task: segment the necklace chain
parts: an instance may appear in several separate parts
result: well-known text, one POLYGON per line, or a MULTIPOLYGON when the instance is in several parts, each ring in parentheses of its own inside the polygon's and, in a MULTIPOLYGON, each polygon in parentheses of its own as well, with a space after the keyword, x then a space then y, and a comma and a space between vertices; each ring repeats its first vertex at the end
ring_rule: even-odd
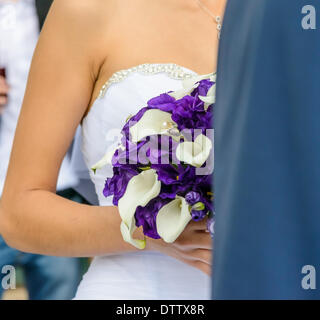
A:
POLYGON ((220 15, 214 16, 212 13, 204 3, 200 0, 195 0, 201 9, 212 18, 215 24, 217 24, 218 39, 220 39, 220 37, 222 26, 222 19, 220 15))

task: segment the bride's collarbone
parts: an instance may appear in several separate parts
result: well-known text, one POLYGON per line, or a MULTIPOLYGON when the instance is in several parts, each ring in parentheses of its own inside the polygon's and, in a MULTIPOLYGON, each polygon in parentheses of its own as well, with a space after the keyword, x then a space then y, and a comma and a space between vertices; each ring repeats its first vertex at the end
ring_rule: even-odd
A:
POLYGON ((138 10, 138 14, 132 15, 131 10, 139 8, 139 4, 144 2, 141 0, 135 6, 131 3, 129 8, 119 11, 108 24, 103 34, 103 40, 100 45, 96 63, 100 66, 95 83, 89 109, 99 95, 102 87, 116 72, 129 69, 144 64, 164 64, 173 63, 186 68, 200 74, 206 74, 212 72, 216 69, 216 59, 217 43, 210 41, 214 32, 214 28, 209 24, 195 24, 191 29, 189 18, 193 16, 190 11, 185 14, 168 12, 164 7, 172 4, 166 2, 153 18, 153 13, 154 8, 144 7, 142 13, 138 10), (208 32, 199 32, 205 28, 208 28, 208 32), (188 18, 183 22, 186 14, 188 18), (130 19, 125 19, 128 14, 130 19), (124 23, 124 21, 130 21, 130 23, 124 23), (152 24, 148 23, 151 18, 152 24), (117 30, 116 34, 113 30, 117 30))

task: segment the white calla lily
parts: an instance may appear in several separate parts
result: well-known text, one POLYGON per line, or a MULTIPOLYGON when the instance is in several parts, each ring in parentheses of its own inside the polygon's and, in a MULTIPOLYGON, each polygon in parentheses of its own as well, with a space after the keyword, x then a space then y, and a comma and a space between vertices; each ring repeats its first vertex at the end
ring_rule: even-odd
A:
POLYGON ((123 239, 128 243, 141 250, 145 248, 146 244, 146 240, 135 239, 133 238, 133 234, 136 229, 136 226, 132 226, 128 227, 122 220, 121 224, 120 229, 123 239))
POLYGON ((143 249, 145 246, 145 240, 141 240, 133 239, 132 235, 136 228, 135 219, 134 215, 138 206, 145 206, 153 199, 159 195, 161 187, 161 183, 158 179, 158 176, 155 170, 151 169, 151 170, 144 171, 138 175, 133 177, 129 182, 125 193, 119 201, 118 203, 118 207, 121 218, 123 222, 121 225, 121 232, 123 237, 126 242, 130 243, 139 249, 143 249))
POLYGON ((210 155, 212 148, 212 142, 209 138, 202 134, 196 138, 194 142, 190 141, 183 142, 179 144, 176 150, 176 156, 178 160, 189 164, 196 167, 200 167, 206 162, 210 155))
POLYGON ((160 236, 165 242, 170 243, 174 242, 178 238, 192 218, 189 210, 189 206, 184 198, 177 196, 177 198, 161 208, 158 214, 156 219, 157 231, 160 236))
POLYGON ((171 136, 170 129, 173 129, 177 127, 177 125, 172 119, 170 113, 166 112, 156 109, 153 109, 146 111, 140 120, 130 128, 130 132, 132 140, 132 142, 136 143, 142 140, 148 136, 154 135, 158 135, 162 134, 171 136))
POLYGON ((208 91, 206 96, 199 96, 199 99, 203 101, 205 103, 204 108, 206 111, 210 105, 215 103, 216 93, 216 84, 214 84, 208 91))
POLYGON ((187 88, 185 88, 172 92, 168 93, 168 95, 169 95, 177 100, 179 100, 186 96, 191 94, 193 90, 197 88, 199 84, 197 83, 187 88))
POLYGON ((202 80, 207 79, 213 79, 214 75, 213 73, 209 74, 197 76, 184 80, 182 83, 183 88, 179 90, 170 93, 168 94, 177 100, 181 99, 187 95, 190 95, 194 89, 195 89, 199 86, 199 82, 202 80))
POLYGON ((216 82, 217 78, 217 74, 216 73, 212 73, 209 78, 210 81, 212 82, 216 82))
POLYGON ((101 160, 100 160, 95 164, 91 167, 91 171, 92 169, 94 173, 98 170, 102 168, 107 165, 111 165, 112 163, 112 159, 116 151, 122 148, 125 148, 121 145, 109 151, 105 154, 101 160))
POLYGON ((215 74, 211 73, 209 74, 201 75, 190 78, 183 81, 183 87, 186 89, 190 88, 196 84, 203 80, 208 79, 211 81, 215 81, 215 74))

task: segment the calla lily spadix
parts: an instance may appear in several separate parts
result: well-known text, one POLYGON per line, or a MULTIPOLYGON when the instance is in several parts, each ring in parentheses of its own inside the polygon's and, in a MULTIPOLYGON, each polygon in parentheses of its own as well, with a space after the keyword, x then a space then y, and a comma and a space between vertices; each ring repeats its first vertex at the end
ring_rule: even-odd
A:
POLYGON ((161 187, 161 183, 158 179, 158 176, 155 170, 151 169, 151 170, 144 171, 138 175, 134 176, 129 182, 127 186, 126 191, 122 198, 119 200, 118 207, 119 211, 122 221, 121 228, 121 232, 123 237, 126 242, 130 243, 139 249, 144 249, 146 241, 144 240, 133 239, 132 235, 136 228, 135 217, 135 213, 138 206, 142 206, 143 207, 147 205, 149 201, 155 198, 159 195, 161 187))
POLYGON ((200 134, 195 140, 194 142, 190 141, 186 141, 179 144, 176 150, 176 156, 178 160, 186 163, 191 165, 195 167, 200 167, 206 162, 210 155, 212 148, 212 142, 209 138, 202 134, 200 134))
POLYGON ((183 88, 179 90, 170 93, 168 94, 177 100, 181 99, 187 95, 191 95, 192 91, 198 87, 201 80, 208 79, 211 81, 214 81, 215 79, 215 75, 211 73, 206 75, 197 76, 187 79, 182 82, 183 88))
MULTIPOLYGON (((167 135, 171 136, 170 130, 177 127, 176 123, 172 119, 170 113, 156 109, 152 109, 147 111, 146 111, 140 120, 130 128, 130 133, 132 138, 132 142, 136 143, 142 140, 148 136, 155 135, 167 135)), ((176 136, 172 136, 173 138, 178 139, 176 136)))
POLYGON ((178 238, 192 218, 189 210, 189 206, 186 201, 183 197, 177 196, 176 199, 161 208, 158 214, 156 219, 157 231, 160 236, 164 241, 168 243, 172 243, 178 238))

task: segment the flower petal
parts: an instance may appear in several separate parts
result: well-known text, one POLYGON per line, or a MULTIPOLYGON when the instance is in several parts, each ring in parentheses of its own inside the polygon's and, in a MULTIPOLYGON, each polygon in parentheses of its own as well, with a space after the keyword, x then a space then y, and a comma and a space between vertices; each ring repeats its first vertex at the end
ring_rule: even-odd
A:
POLYGON ((157 216, 156 222, 157 224, 157 229, 158 233, 163 240, 168 243, 172 243, 178 238, 192 218, 189 211, 189 207, 185 199, 182 197, 177 196, 177 198, 161 208, 157 216))
POLYGON ((196 138, 194 142, 189 141, 183 142, 179 144, 176 150, 176 156, 178 160, 189 164, 195 167, 201 167, 207 160, 209 158, 212 147, 212 142, 209 138, 202 134, 196 138))
POLYGON ((216 82, 217 78, 217 73, 212 73, 210 76, 209 80, 212 82, 216 82))
POLYGON ((203 100, 201 101, 205 102, 205 110, 207 110, 209 106, 210 105, 215 103, 216 93, 216 86, 214 83, 211 88, 208 91, 206 96, 199 96, 200 100, 203 100))
POLYGON ((185 79, 182 83, 183 87, 186 89, 194 87, 197 83, 198 84, 201 80, 210 79, 211 82, 211 78, 215 75, 211 73, 209 74, 201 75, 197 76, 187 79, 185 79))
POLYGON ((129 227, 124 223, 126 222, 122 222, 120 228, 123 239, 128 243, 129 243, 135 247, 142 250, 143 249, 145 248, 146 244, 146 240, 135 239, 132 237, 134 230, 135 232, 136 226, 133 224, 132 223, 130 227, 129 227))
POLYGON ((210 79, 211 82, 211 80, 214 76, 214 74, 210 73, 212 74, 201 75, 192 77, 188 79, 185 79, 182 83, 183 88, 179 90, 169 93, 169 95, 177 100, 179 100, 188 95, 192 95, 191 94, 195 88, 196 89, 199 85, 199 83, 201 80, 210 79))
POLYGON ((106 153, 103 158, 91 167, 94 173, 98 170, 105 166, 109 164, 112 164, 112 159, 115 153, 119 148, 119 146, 114 149, 106 153))
POLYGON ((143 207, 147 205, 149 201, 155 198, 159 195, 161 187, 161 183, 158 179, 157 174, 155 170, 151 169, 151 170, 144 171, 138 175, 134 176, 129 182, 127 186, 126 190, 124 194, 118 203, 118 207, 121 218, 125 225, 121 225, 121 231, 123 235, 124 240, 132 244, 133 242, 136 243, 132 236, 135 229, 135 213, 138 206, 142 206, 143 207))
POLYGON ((193 84, 193 85, 187 88, 185 88, 172 92, 168 93, 169 95, 177 100, 179 100, 188 95, 191 95, 192 91, 197 88, 199 84, 193 84))
POLYGON ((169 135, 168 130, 176 126, 176 123, 172 119, 170 113, 155 109, 153 109, 145 112, 141 119, 134 125, 130 128, 130 132, 132 140, 132 142, 136 143, 142 140, 146 137, 152 135, 165 134, 169 135))

